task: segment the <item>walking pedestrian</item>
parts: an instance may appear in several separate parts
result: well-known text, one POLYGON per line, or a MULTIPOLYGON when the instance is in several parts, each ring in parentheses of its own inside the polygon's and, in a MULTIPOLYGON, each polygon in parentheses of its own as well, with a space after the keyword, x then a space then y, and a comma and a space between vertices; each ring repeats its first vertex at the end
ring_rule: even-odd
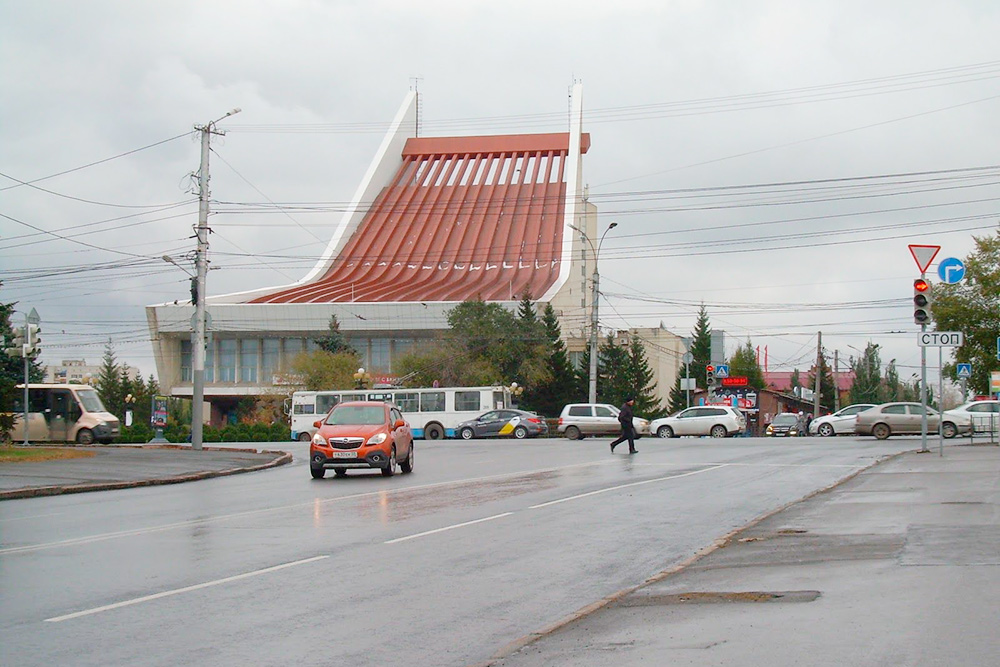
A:
POLYGON ((614 452, 615 446, 623 442, 627 439, 629 444, 629 454, 633 454, 637 452, 634 443, 635 436, 632 407, 635 401, 633 397, 629 396, 621 407, 618 417, 621 426, 622 432, 620 436, 610 444, 611 451, 614 452))

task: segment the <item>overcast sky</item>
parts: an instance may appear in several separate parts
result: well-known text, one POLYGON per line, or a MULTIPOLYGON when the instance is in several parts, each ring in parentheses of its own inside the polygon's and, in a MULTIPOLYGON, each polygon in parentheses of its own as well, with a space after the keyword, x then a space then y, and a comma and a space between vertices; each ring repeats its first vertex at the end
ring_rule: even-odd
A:
POLYGON ((1000 4, 991 1, 845 0, 700 2, 695 0, 548 1, 164 2, 0 2, 0 302, 18 302, 17 319, 34 306, 43 319, 44 362, 83 358, 98 363, 109 337, 120 359, 148 374, 155 372, 143 306, 188 297, 187 275, 160 258, 190 253, 198 208, 190 175, 198 168, 199 144, 191 130, 239 106, 243 112, 219 124, 228 134, 214 141, 211 166, 213 206, 209 295, 280 284, 301 279, 324 248, 409 88, 419 87, 422 136, 566 131, 570 84, 584 83, 585 130, 593 137, 583 172, 603 230, 614 220, 601 252, 602 326, 624 328, 663 325, 679 335, 690 335, 699 303, 706 303, 713 328, 726 330, 729 354, 748 339, 768 352, 768 370, 809 369, 820 330, 827 353, 845 358, 870 341, 883 345, 882 360, 896 359, 904 380, 920 369, 910 299, 917 268, 906 246, 912 243, 943 246, 938 258, 967 256, 976 236, 995 234, 999 198, 1000 4))

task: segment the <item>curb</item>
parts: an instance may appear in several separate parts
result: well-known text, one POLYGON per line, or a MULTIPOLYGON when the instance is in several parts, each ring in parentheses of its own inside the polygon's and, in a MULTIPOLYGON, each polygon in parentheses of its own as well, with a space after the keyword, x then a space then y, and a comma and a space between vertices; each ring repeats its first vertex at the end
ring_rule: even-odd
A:
MULTIPOLYGON (((273 461, 251 466, 212 471, 207 471, 170 477, 128 481, 31 487, 0 492, 0 500, 16 499, 98 491, 175 484, 256 471, 267 469, 290 463, 293 457, 291 453, 266 450, 218 448, 204 448, 216 451, 234 451, 248 453, 275 454, 273 461)), ((191 449, 178 445, 158 446, 147 447, 151 449, 191 449)))
POLYGON ((537 642, 621 600, 644 587, 657 583, 678 573, 717 550, 728 546, 734 537, 793 506, 830 491, 879 465, 915 451, 911 450, 885 456, 864 467, 825 487, 814 491, 753 519, 746 524, 731 531, 695 553, 684 561, 655 574, 639 584, 625 588, 583 607, 563 618, 539 630, 521 637, 503 646, 486 661, 472 665, 471 667, 494 667, 500 661, 537 642))

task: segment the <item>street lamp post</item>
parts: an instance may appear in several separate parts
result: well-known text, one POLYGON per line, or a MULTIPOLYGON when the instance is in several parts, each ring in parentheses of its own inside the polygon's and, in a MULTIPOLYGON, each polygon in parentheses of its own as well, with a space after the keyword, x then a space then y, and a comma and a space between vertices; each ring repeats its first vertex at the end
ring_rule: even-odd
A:
POLYGON ((590 358, 588 402, 596 403, 598 340, 598 316, 599 282, 598 259, 603 240, 609 231, 618 225, 613 221, 601 236, 596 248, 587 233, 575 225, 568 226, 580 233, 582 238, 590 245, 594 259, 594 267, 592 277, 591 323, 590 342, 590 358))

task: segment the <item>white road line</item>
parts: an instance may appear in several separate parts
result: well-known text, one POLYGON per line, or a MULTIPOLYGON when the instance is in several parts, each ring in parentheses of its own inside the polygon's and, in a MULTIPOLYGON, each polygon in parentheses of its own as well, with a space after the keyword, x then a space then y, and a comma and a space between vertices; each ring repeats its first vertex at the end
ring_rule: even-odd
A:
POLYGON ((107 605, 52 618, 45 619, 45 622, 60 622, 116 609, 162 598, 206 588, 261 575, 272 572, 329 558, 329 554, 287 563, 208 582, 173 590, 167 591, 107 605))
POLYGON ((725 467, 729 464, 720 464, 715 466, 695 471, 662 477, 619 485, 552 501, 532 506, 528 509, 537 509, 592 496, 626 488, 690 476, 712 471, 721 468, 725 467))
POLYGON ((440 528, 386 541, 385 544, 394 544, 430 535, 447 531, 458 528, 481 523, 513 515, 513 511, 475 520, 469 521, 440 528))
POLYGON ((433 483, 360 493, 319 500, 314 498, 306 502, 268 508, 264 508, 200 519, 194 519, 168 524, 69 539, 65 540, 14 547, 0 548, 0 555, 20 553, 87 544, 119 538, 137 536, 165 531, 209 524, 217 522, 303 508, 315 508, 318 503, 322 505, 363 498, 380 497, 386 494, 395 494, 427 489, 461 485, 499 479, 559 471, 573 468, 610 465, 613 461, 596 461, 557 467, 551 467, 433 483))
POLYGON ((844 464, 790 464, 768 463, 750 463, 728 462, 724 463, 714 462, 699 462, 671 463, 666 462, 662 463, 631 463, 629 467, 690 467, 695 465, 714 466, 749 467, 776 467, 781 468, 785 467, 794 468, 844 468, 855 469, 859 467, 858 465, 844 464))

